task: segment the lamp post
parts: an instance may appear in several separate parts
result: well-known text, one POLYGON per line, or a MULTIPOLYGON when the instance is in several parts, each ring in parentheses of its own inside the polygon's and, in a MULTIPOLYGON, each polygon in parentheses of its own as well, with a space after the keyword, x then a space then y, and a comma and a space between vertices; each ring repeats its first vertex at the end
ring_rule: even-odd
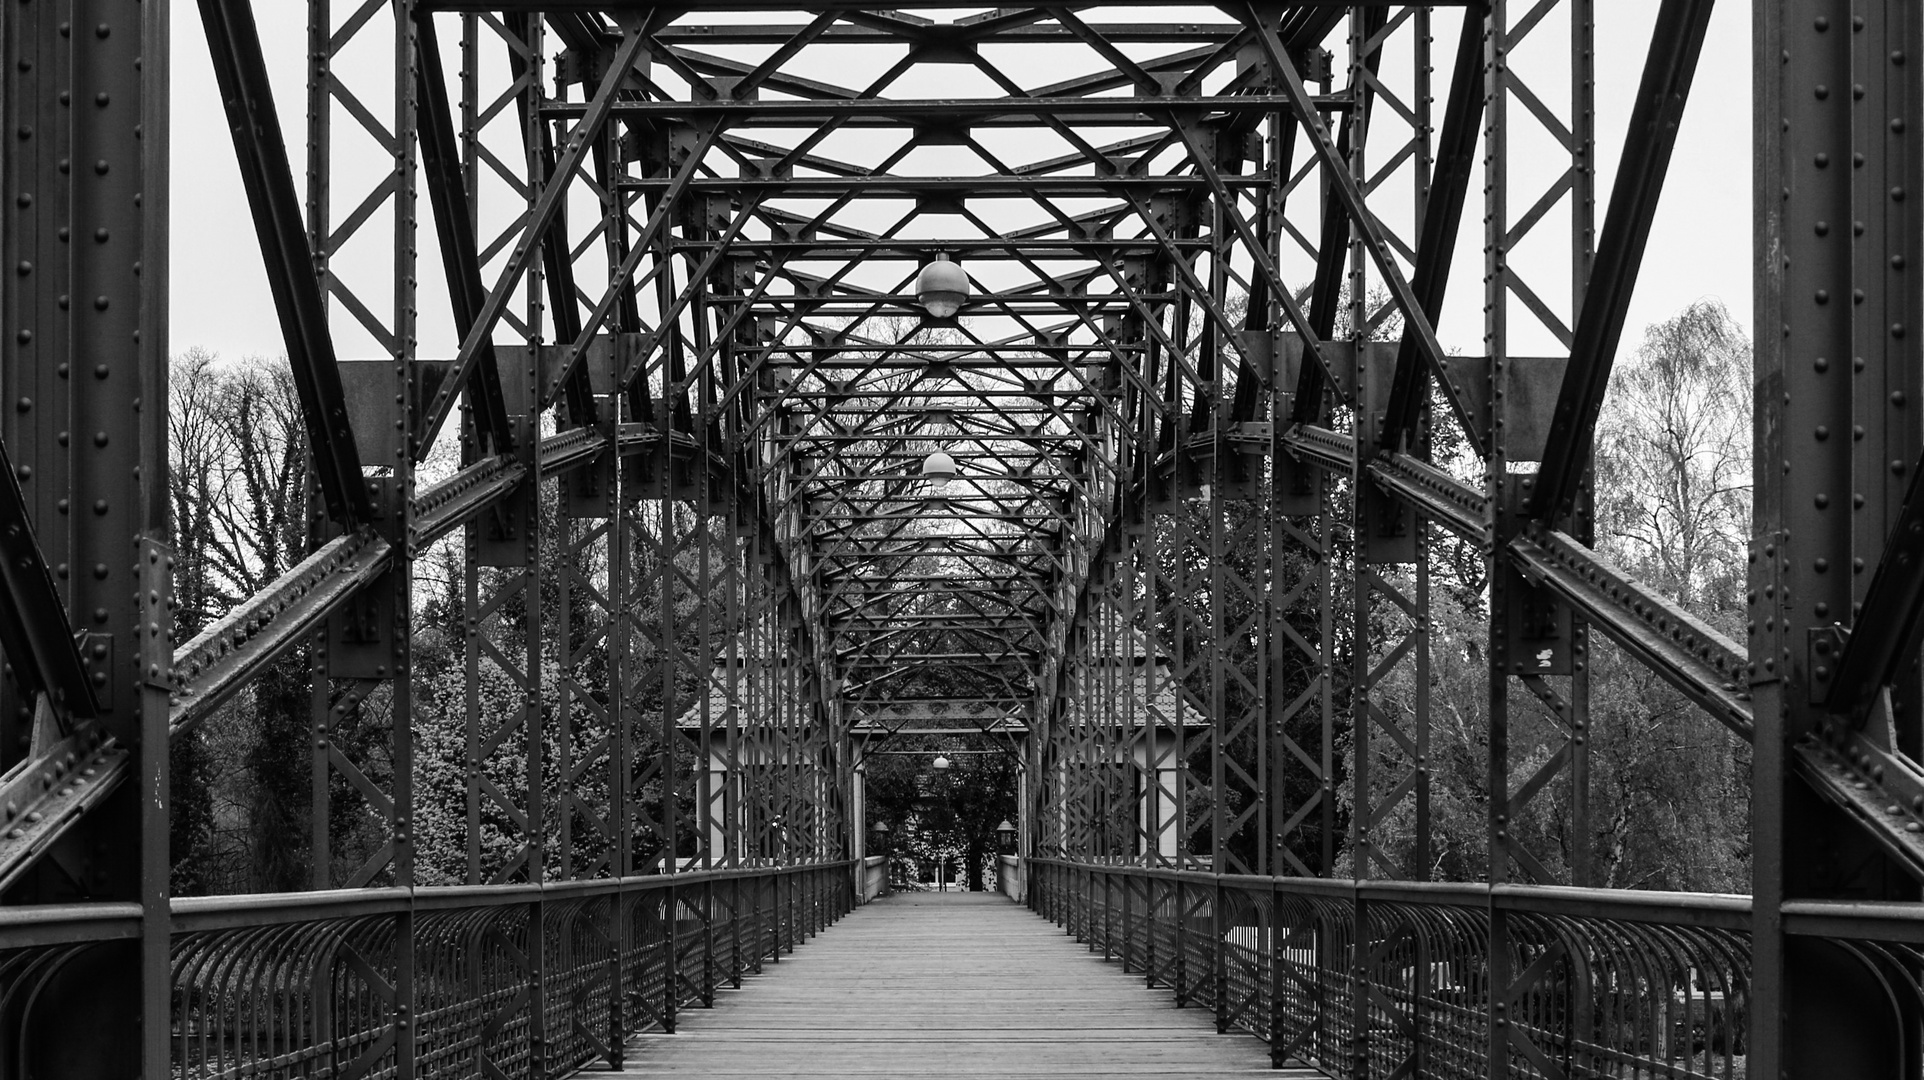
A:
POLYGON ((1016 831, 1015 826, 1005 818, 995 829, 1000 846, 1000 853, 1009 854, 1013 853, 1013 842, 1016 831))
MULTIPOLYGON (((936 854, 936 881, 939 892, 946 892, 945 874, 947 858, 946 847, 942 847, 936 854)), ((950 759, 939 754, 931 764, 939 777, 945 777, 951 765, 950 759)), ((941 803, 946 815, 949 794, 946 779, 939 781, 941 803)))

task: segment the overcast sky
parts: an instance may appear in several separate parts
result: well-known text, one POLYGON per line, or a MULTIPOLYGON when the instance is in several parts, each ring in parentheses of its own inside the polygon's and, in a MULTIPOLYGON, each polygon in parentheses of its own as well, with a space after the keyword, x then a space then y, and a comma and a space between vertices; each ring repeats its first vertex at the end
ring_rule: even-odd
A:
MULTIPOLYGON (((1633 348, 1646 326, 1703 297, 1720 299, 1748 327, 1751 307, 1751 236, 1750 5, 1721 4, 1716 14, 1631 311, 1625 345, 1633 348)), ((177 352, 196 345, 230 357, 284 352, 194 4, 175 4, 173 61, 172 348, 177 352)), ((1655 0, 1623 0, 1597 6, 1599 187, 1598 218, 1600 224, 1657 4, 1655 0)), ((256 4, 279 108, 296 170, 303 169, 305 5, 291 0, 256 4)), ((1446 345, 1480 353, 1480 229, 1472 229, 1459 249, 1450 315, 1438 330, 1446 345)), ((453 351, 452 333, 424 307, 421 338, 424 356, 453 351)), ((1454 37, 1437 33, 1439 76, 1447 70, 1446 47, 1454 37)), ((424 280, 439 277, 431 247, 422 265, 424 280)), ((420 205, 423 244, 432 243, 425 198, 420 205)), ((1540 341, 1519 341, 1513 352, 1551 351, 1540 341)), ((1513 196, 1512 214, 1520 214, 1535 193, 1513 196)), ((1467 221, 1480 219, 1479 195, 1473 188, 1467 221)), ((344 354, 363 353, 342 339, 344 354)))

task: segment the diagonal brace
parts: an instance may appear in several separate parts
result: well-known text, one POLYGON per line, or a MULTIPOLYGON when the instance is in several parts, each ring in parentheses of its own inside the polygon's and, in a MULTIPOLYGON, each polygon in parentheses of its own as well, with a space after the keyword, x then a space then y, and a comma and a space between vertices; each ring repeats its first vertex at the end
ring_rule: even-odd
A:
POLYGON ((22 689, 29 695, 48 694, 65 714, 92 717, 98 713, 95 695, 62 599, 38 545, 13 465, 2 442, 0 446, 0 521, 0 590, 0 646, 22 689))
MULTIPOLYGON (((1441 313, 1469 183, 1477 163, 1476 152, 1485 96, 1481 76, 1484 51, 1482 39, 1487 18, 1487 4, 1477 0, 1465 9, 1463 27, 1439 141, 1437 166, 1424 211, 1411 285, 1426 314, 1433 320, 1441 313)), ((1422 409, 1429 399, 1429 371, 1415 337, 1406 331, 1399 348, 1381 441, 1391 449, 1402 447, 1416 433, 1422 409)))
POLYGON ((1594 427, 1600 411, 1696 67, 1707 32, 1714 0, 1663 0, 1630 123, 1625 154, 1614 185, 1591 281, 1586 289, 1572 342, 1571 357, 1557 403, 1529 513, 1541 520, 1569 511, 1590 463, 1594 427))
MULTIPOLYGON (((422 166, 439 237, 454 319, 464 334, 473 326, 484 302, 481 262, 465 182, 462 175, 454 123, 432 14, 418 11, 414 20, 418 58, 415 66, 422 166)), ((476 426, 494 453, 512 452, 513 436, 492 338, 483 340, 474 380, 467 388, 476 426)))
POLYGON ((420 430, 413 434, 413 455, 418 458, 425 453, 452 409, 454 394, 465 386, 506 307, 515 294, 515 283, 522 278, 573 187, 573 178, 609 116, 620 90, 649 38, 642 26, 633 24, 579 122, 570 133, 561 157, 526 221, 522 237, 468 331, 450 371, 423 414, 420 430))
POLYGON ((249 0, 200 0, 202 19, 274 299, 310 443, 311 461, 330 518, 349 530, 373 517, 327 321, 327 305, 308 243, 258 34, 249 0))
POLYGON ((1825 703, 1830 712, 1848 717, 1861 726, 1882 691, 1897 675, 1902 666, 1915 661, 1924 635, 1924 466, 1913 466, 1910 482, 1879 561, 1835 668, 1825 703))
POLYGON ((1413 335, 1421 352, 1440 383, 1465 434, 1481 457, 1488 457, 1488 440, 1474 423, 1468 388, 1448 370, 1447 358, 1424 309, 1395 259, 1384 235, 1334 139, 1313 106, 1313 101, 1274 26, 1264 17, 1262 4, 1246 3, 1247 23, 1254 29, 1272 67, 1286 84, 1287 104, 1303 130, 1309 135, 1312 146, 1324 169, 1405 320, 1406 332, 1413 335))

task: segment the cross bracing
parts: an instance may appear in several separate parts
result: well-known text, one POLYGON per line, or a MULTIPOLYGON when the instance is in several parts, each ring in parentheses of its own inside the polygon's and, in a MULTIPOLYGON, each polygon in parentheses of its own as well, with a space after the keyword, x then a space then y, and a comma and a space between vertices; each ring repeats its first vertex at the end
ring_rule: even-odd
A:
POLYGON ((191 538, 169 483, 167 250, 168 160, 168 4, 154 0, 24 0, 0 28, 6 121, 0 513, 0 761, 6 1075, 564 1075, 699 1001, 843 913, 869 879, 864 770, 884 755, 987 753, 1021 762, 1016 850, 1036 908, 1291 1058, 1336 1075, 1919 1074, 1916 932, 1924 801, 1920 750, 1917 365, 1917 16, 1906 5, 1762 0, 1757 20, 1757 507, 1746 642, 1599 554, 1594 439, 1713 5, 1661 0, 1647 53, 1599 52, 1593 0, 1009 7, 309 0, 306 102, 277 101, 247 0, 198 3, 286 350, 306 480, 300 548, 203 625, 171 606, 191 538), (1751 898, 1592 889, 1591 658, 1605 639, 1752 747, 1751 898), (310 892, 195 899, 170 895, 168 752, 235 710, 275 711, 308 776, 296 861, 310 892), (1433 739, 1435 551, 1453 542, 1477 560, 1487 860, 1476 884, 1433 884, 1433 739), (1606 63, 1638 73, 1624 150, 1599 190, 1596 73, 1606 63), (1556 800, 1570 839, 1551 852, 1515 823, 1556 800), (1702 1039, 1630 1001, 1665 996, 1704 1016, 1702 1039), (1455 311, 1482 327, 1474 344, 1438 337, 1455 311))

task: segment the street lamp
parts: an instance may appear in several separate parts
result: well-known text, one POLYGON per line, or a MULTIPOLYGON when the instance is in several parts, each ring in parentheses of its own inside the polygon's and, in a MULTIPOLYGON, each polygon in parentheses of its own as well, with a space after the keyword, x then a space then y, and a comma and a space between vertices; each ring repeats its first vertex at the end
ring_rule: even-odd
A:
POLYGON ((1003 853, 1007 854, 1013 852, 1013 842, 1016 831, 1015 826, 1005 818, 995 829, 1003 853))
MULTIPOLYGON (((936 878, 938 892, 946 892, 944 877, 947 856, 946 851, 938 852, 936 860, 936 878)), ((946 775, 952 763, 946 756, 938 755, 932 762, 933 768, 940 774, 946 775)), ((940 797, 946 814, 949 793, 945 783, 940 790, 940 797)))
POLYGON ((934 261, 924 266, 916 280, 917 301, 934 317, 940 319, 952 317, 960 310, 968 294, 968 278, 958 265, 949 261, 946 255, 938 255, 934 261))

